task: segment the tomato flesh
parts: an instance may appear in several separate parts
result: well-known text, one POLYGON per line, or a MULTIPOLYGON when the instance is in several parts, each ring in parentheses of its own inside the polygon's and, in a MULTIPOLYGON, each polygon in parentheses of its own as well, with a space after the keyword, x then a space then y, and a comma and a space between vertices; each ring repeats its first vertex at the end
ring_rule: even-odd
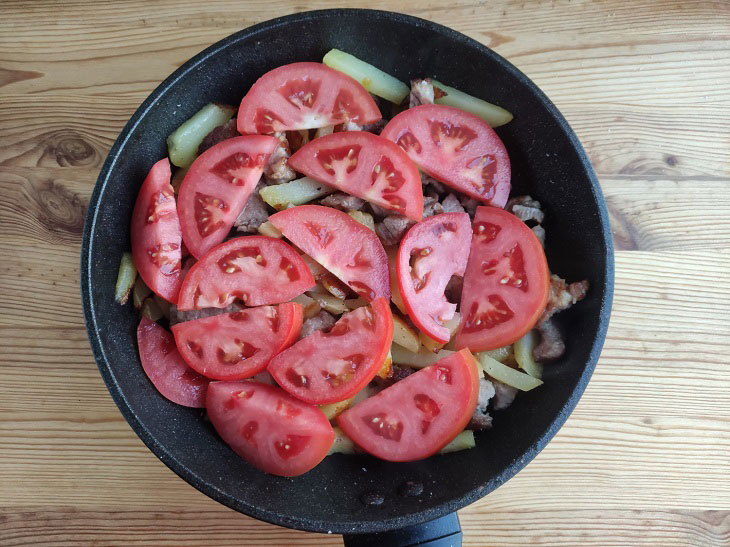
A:
POLYGON ((237 380, 251 377, 265 369, 272 358, 296 340, 302 325, 302 306, 292 302, 273 306, 262 306, 210 317, 178 323, 172 329, 179 352, 190 367, 206 377, 218 380, 237 380))
POLYGON ((151 290, 166 300, 174 303, 177 299, 181 281, 181 230, 175 203, 173 188, 170 183, 171 173, 169 161, 165 158, 154 164, 142 185, 133 210, 131 228, 132 252, 133 260, 142 279, 151 290))
POLYGON ((289 159, 289 165, 297 171, 324 183, 392 211, 417 221, 421 220, 423 209, 423 198, 421 180, 417 168, 403 150, 392 142, 374 134, 360 131, 344 131, 318 138, 305 145, 289 159))
POLYGON ((143 316, 137 330, 137 337, 141 362, 147 376, 156 388, 164 397, 173 402, 187 407, 201 408, 205 406, 206 391, 210 380, 202 376, 188 366, 181 356, 177 349, 172 335, 161 326, 143 316))
POLYGON ((470 255, 465 274, 460 306, 461 322, 456 335, 456 347, 479 351, 495 349, 512 343, 532 329, 545 308, 549 292, 549 272, 547 262, 542 246, 533 232, 515 216, 505 211, 491 207, 478 207, 474 219, 470 255))
POLYGON ((391 293, 387 255, 377 235, 345 213, 332 208, 315 205, 303 205, 276 213, 269 217, 269 221, 293 243, 346 284, 355 292, 369 301, 379 297, 390 299, 391 293))
POLYGON ((389 302, 379 297, 369 306, 362 307, 343 315, 328 332, 317 331, 280 353, 270 362, 268 369, 279 385, 295 397, 311 404, 326 404, 343 400, 354 395, 368 384, 378 372, 386 358, 392 341, 393 325, 389 302))
POLYGON ((212 382, 209 386, 206 405, 211 422, 223 440, 239 455, 256 468, 271 474, 288 477, 300 475, 310 470, 324 459, 334 440, 334 432, 324 413, 318 408, 299 401, 280 388, 252 381, 212 382))
POLYGON ((180 187, 178 197, 178 207, 183 239, 187 248, 194 257, 199 258, 228 235, 234 222, 243 209, 260 178, 271 154, 278 143, 277 139, 267 136, 242 136, 225 140, 208 149, 195 160, 186 174, 180 187))
POLYGON ((279 131, 310 129, 336 125, 350 121, 363 125, 377 121, 381 118, 380 111, 371 96, 356 80, 321 63, 299 62, 278 67, 266 73, 253 84, 242 100, 238 111, 237 128, 241 134, 267 134, 279 131))
POLYGON ((208 307, 225 308, 238 298, 249 306, 271 305, 288 301, 316 285, 313 276, 297 252, 290 246, 278 239, 262 236, 247 236, 232 239, 213 248, 191 267, 182 284, 177 305, 180 310, 200 309, 208 307))
POLYGON ((409 316, 419 329, 438 342, 445 343, 450 340, 450 330, 442 324, 453 318, 456 308, 456 304, 448 302, 444 294, 446 286, 453 275, 463 276, 468 261, 471 226, 470 217, 465 213, 443 213, 428 218, 410 228, 400 243, 397 258, 397 275, 400 292, 409 316))
POLYGON ((409 109, 395 116, 381 132, 381 136, 398 144, 422 170, 441 182, 482 202, 503 208, 509 196, 511 171, 509 158, 503 143, 492 128, 480 118, 459 109, 443 105, 427 104, 409 109))
POLYGON ((419 460, 434 454, 461 432, 469 421, 477 404, 479 385, 479 371, 473 356, 465 349, 414 373, 344 412, 338 416, 337 422, 350 439, 367 452, 381 459, 398 462, 419 460))

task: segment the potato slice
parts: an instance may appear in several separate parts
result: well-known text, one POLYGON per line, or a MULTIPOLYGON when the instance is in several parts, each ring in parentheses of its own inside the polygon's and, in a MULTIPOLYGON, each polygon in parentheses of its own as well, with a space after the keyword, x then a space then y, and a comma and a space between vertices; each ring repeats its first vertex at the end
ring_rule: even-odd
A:
POLYGON ((397 314, 393 314, 393 323, 394 327, 393 332, 393 343, 397 344, 411 352, 415 353, 419 351, 420 343, 418 336, 414 330, 397 314))
POLYGON ((338 298, 328 293, 319 293, 311 291, 307 291, 306 294, 316 301, 320 306, 324 310, 335 315, 339 315, 346 312, 350 311, 349 308, 345 305, 344 300, 338 298))
POLYGON ((209 103, 181 125, 167 138, 168 154, 171 162, 176 166, 186 168, 190 166, 196 157, 198 148, 203 139, 214 129, 230 120, 235 110, 232 106, 209 103))
POLYGON ((344 73, 356 80, 369 92, 396 104, 400 104, 410 92, 406 84, 372 65, 363 61, 352 55, 336 49, 332 49, 324 56, 323 61, 325 65, 344 73))
MULTIPOLYGON (((436 352, 446 346, 446 343, 441 343, 431 338, 423 332, 419 330, 419 339, 422 345, 427 349, 431 351, 436 352)), ((458 327, 460 319, 459 313, 455 311, 454 317, 443 324, 449 329, 450 337, 453 337, 458 327)))
POLYGON ((453 351, 443 349, 435 353, 425 348, 421 347, 418 352, 412 352, 394 343, 391 348, 393 362, 396 364, 409 366, 415 368, 423 368, 432 364, 454 353, 453 351))
POLYGON ((475 447, 475 443, 474 432, 470 430, 464 430, 459 434, 450 442, 440 450, 440 454, 444 454, 457 451, 473 448, 475 447))
POLYGON ((124 252, 121 257, 115 289, 115 298, 116 302, 123 305, 127 302, 131 291, 135 283, 137 275, 137 270, 132 259, 132 255, 131 252, 124 252))
POLYGON ((492 350, 481 352, 484 354, 500 362, 500 363, 507 364, 513 362, 514 356, 513 350, 513 346, 511 344, 506 346, 492 350))
POLYGON ((392 376, 393 372, 393 363, 392 354, 390 350, 389 350, 388 354, 380 370, 378 371, 377 376, 383 379, 386 379, 392 376))
POLYGON ((326 269, 310 256, 305 254, 301 254, 301 258, 305 263, 315 279, 315 280, 328 273, 326 269))
POLYGON ((290 204, 295 206, 304 204, 334 192, 335 190, 329 186, 308 177, 303 177, 287 183, 269 186, 262 188, 259 192, 263 200, 269 205, 277 210, 285 210, 290 204))
POLYGON ((370 229, 370 230, 375 231, 375 225, 373 216, 371 214, 360 211, 355 210, 353 211, 348 211, 348 215, 350 216, 358 222, 364 225, 370 229))
POLYGON ((339 427, 334 427, 335 436, 333 444, 328 453, 328 455, 337 453, 348 454, 356 454, 357 452, 354 444, 339 427))
POLYGON ((400 292, 397 277, 396 265, 397 247, 386 247, 386 252, 388 257, 391 288, 391 294, 392 292, 391 300, 402 314, 407 315, 407 311, 400 292))
POLYGON ((293 299, 291 301, 301 304, 303 308, 303 315, 304 319, 308 319, 318 314, 321 308, 320 304, 315 300, 305 294, 302 294, 293 299))
POLYGON ((518 366, 531 376, 541 380, 543 370, 542 365, 534 360, 533 351, 538 342, 538 333, 534 330, 532 330, 514 343, 514 356, 518 366))
POLYGON ((491 377, 503 383, 522 391, 529 391, 543 384, 541 380, 512 368, 499 362, 482 352, 475 355, 483 370, 491 377))
POLYGON ((262 235, 279 239, 283 237, 283 235, 273 224, 268 221, 262 223, 258 228, 258 232, 262 235))
POLYGON ((328 420, 332 421, 336 416, 348 409, 351 405, 353 398, 350 398, 345 400, 332 403, 324 405, 319 405, 320 410, 327 416, 328 420))
POLYGON ((454 107, 471 113, 481 118, 485 121, 492 127, 498 127, 509 122, 513 119, 513 114, 503 108, 467 94, 459 90, 433 80, 434 87, 443 91, 447 94, 435 99, 435 103, 454 107))
POLYGON ((335 276, 329 272, 326 272, 317 279, 317 280, 328 292, 337 298, 343 300, 347 297, 350 292, 349 287, 341 281, 335 276))

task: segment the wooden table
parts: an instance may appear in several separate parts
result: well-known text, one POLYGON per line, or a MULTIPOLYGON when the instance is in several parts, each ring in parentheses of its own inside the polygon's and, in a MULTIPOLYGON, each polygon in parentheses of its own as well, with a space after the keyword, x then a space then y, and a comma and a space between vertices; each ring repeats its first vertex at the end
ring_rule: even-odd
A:
MULTIPOLYGON (((484 42, 517 65, 551 97, 575 129, 595 165, 611 212, 616 244, 616 292, 611 327, 599 366, 579 406, 553 441, 523 472, 486 498, 460 512, 466 545, 730 545, 730 40, 730 3, 681 1, 480 2, 469 0, 362 1, 353 5, 402 11, 445 24, 484 42)), ((68 2, 0 0, 0 336, 0 545, 340 545, 342 539, 287 530, 249 519, 212 501, 174 475, 137 438, 114 405, 96 369, 86 338, 79 295, 79 248, 88 199, 103 160, 122 126, 149 92, 188 57, 238 29, 286 13, 330 6, 327 1, 258 1, 68 2)))

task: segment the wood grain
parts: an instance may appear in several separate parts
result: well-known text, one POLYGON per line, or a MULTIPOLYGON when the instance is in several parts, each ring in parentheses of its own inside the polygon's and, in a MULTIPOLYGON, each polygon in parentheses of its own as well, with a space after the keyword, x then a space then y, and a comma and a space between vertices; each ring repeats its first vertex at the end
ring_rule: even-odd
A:
MULTIPOLYGON (((616 247, 616 291, 609 335, 596 372, 575 412, 546 449, 513 480, 460 513, 466 545, 604 546, 643 545, 719 547, 730 544, 730 331, 730 59, 730 4, 724 2, 622 1, 549 1, 403 0, 396 5, 382 0, 341 4, 395 10, 435 20, 470 35, 506 56, 545 90, 576 130, 598 172, 611 217, 616 247)), ((191 0, 148 2, 19 1, 0 1, 0 305, 0 545, 341 545, 341 538, 292 531, 259 522, 222 507, 177 478, 135 436, 108 395, 89 350, 79 297, 79 245, 89 196, 106 153, 129 116, 156 85, 190 56, 240 28, 286 13, 331 6, 324 0, 214 1, 202 5, 191 0)))

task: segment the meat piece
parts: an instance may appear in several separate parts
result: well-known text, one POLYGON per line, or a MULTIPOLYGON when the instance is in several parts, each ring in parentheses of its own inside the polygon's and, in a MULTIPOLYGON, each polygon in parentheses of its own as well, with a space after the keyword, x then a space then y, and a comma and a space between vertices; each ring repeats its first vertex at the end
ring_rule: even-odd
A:
POLYGON ((325 330, 331 328, 336 322, 335 317, 326 311, 321 310, 318 314, 304 321, 302 325, 299 337, 301 339, 319 330, 325 330))
POLYGON ((491 381, 485 378, 480 378, 479 391, 477 404, 473 415, 466 429, 479 430, 484 430, 492 427, 492 418, 488 411, 489 402, 495 395, 495 388, 491 381))
POLYGON ((225 308, 205 308, 197 310, 190 310, 184 311, 178 310, 175 305, 170 305, 170 326, 183 322, 198 319, 216 316, 225 313, 233 312, 242 310, 245 307, 237 303, 234 303, 225 308))
POLYGON ((538 324, 546 321, 556 313, 560 311, 565 310, 584 298, 589 288, 589 282, 585 280, 579 282, 575 282, 568 285, 565 280, 554 274, 550 276, 550 291, 548 301, 544 312, 538 321, 538 324))
POLYGON ((481 204, 473 198, 467 196, 463 194, 460 194, 457 196, 460 202, 472 219, 476 212, 476 208, 481 204))
POLYGON ((290 155, 290 150, 288 141, 285 132, 276 132, 272 135, 280 140, 279 144, 272 153, 267 164, 264 169, 264 175, 270 184, 281 184, 296 179, 296 174, 293 169, 289 166, 287 162, 290 155))
POLYGON ((509 407, 515 398, 518 390, 515 388, 494 379, 491 379, 495 392, 494 398, 492 400, 492 406, 493 410, 501 410, 509 407))
POLYGON ((397 215, 392 215, 386 217, 382 222, 376 223, 375 228, 376 233, 381 240, 384 246, 392 246, 398 244, 406 232, 415 222, 405 217, 397 215))
POLYGON ((445 288, 445 295, 448 301, 454 303, 459 304, 461 300, 461 296, 463 285, 463 277, 456 276, 452 276, 445 288))
POLYGON ((426 78, 424 79, 416 79, 411 81, 411 89, 409 97, 409 109, 423 104, 434 104, 434 89, 433 84, 430 78, 426 78))
POLYGON ((202 140, 198 147, 198 156, 213 146, 223 141, 233 137, 240 136, 237 130, 237 122, 235 117, 224 124, 215 128, 207 135, 202 140))
POLYGON ((449 194, 441 201, 443 212, 448 213, 462 213, 466 212, 464 208, 459 201, 457 197, 453 194, 449 194))
POLYGON ((364 131, 379 135, 387 123, 386 119, 382 119, 375 122, 368 124, 362 126, 361 130, 364 131))
POLYGON ((539 324, 536 328, 540 334, 540 342, 533 350, 533 356, 535 360, 540 362, 551 361, 559 358, 565 353, 565 344, 563 340, 562 335, 556 323, 551 318, 539 324))
POLYGON ((509 200, 505 207, 507 211, 512 213, 525 223, 533 221, 538 224, 541 224, 544 220, 544 212, 542 211, 540 202, 532 198, 528 195, 515 197, 509 200))
POLYGON ((546 233, 544 229, 541 225, 540 226, 539 224, 535 226, 531 228, 531 229, 536 236, 540 243, 543 247, 543 249, 545 245, 545 241, 546 233))
POLYGON ((309 130, 297 130, 287 131, 286 134, 287 141, 289 145, 290 150, 291 154, 295 152, 310 141, 309 134, 310 136, 309 130))
POLYGON ((438 202, 436 197, 430 196, 424 196, 424 208, 422 218, 427 218, 435 215, 444 212, 442 205, 438 202))
POLYGON ((372 203, 369 203, 370 210, 371 210, 374 216, 382 218, 386 217, 392 214, 392 212, 384 208, 372 203))
POLYGON ((259 190, 265 186, 264 182, 259 182, 249 198, 244 208, 237 218, 234 222, 234 226, 238 232, 251 233, 256 233, 260 225, 267 221, 269 214, 265 203, 259 194, 259 190))
POLYGON ((429 189, 433 189, 439 194, 445 193, 446 189, 444 185, 429 175, 428 175, 420 171, 421 182, 425 192, 429 189))
POLYGON ((332 207, 343 211, 360 210, 366 202, 359 198, 343 192, 337 192, 324 198, 320 202, 321 205, 332 207))
POLYGON ((393 365, 393 372, 391 376, 387 378, 382 378, 378 376, 374 377, 374 381, 379 388, 386 388, 405 378, 409 376, 416 371, 411 368, 397 365, 393 365))

